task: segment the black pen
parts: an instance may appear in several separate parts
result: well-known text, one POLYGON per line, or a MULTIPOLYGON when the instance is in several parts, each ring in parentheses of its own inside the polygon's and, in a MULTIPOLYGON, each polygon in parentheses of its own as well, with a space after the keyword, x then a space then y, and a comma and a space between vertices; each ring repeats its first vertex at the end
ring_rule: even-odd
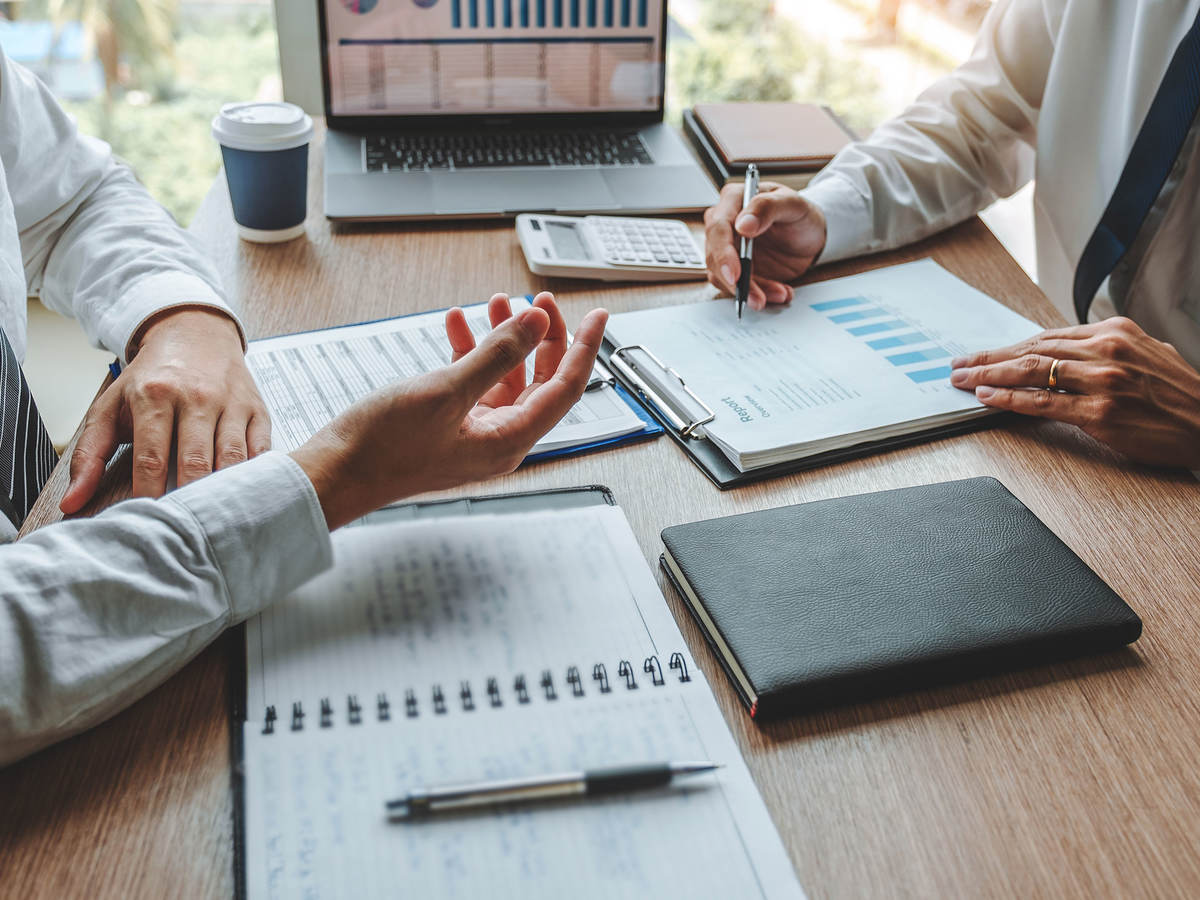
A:
MULTIPOLYGON (((741 241, 740 263, 741 268, 736 291, 736 305, 738 318, 742 318, 743 308, 748 299, 751 282, 752 269, 753 239, 742 236, 741 241)), ((746 209, 758 191, 759 181, 758 169, 756 164, 750 162, 747 167, 744 185, 743 203, 742 210, 746 209)))
POLYGON ((710 762, 666 762, 615 767, 524 778, 429 788, 413 791, 406 796, 386 803, 387 816, 391 820, 420 819, 439 812, 459 811, 496 805, 624 793, 666 786, 676 777, 710 772, 721 766, 710 762))

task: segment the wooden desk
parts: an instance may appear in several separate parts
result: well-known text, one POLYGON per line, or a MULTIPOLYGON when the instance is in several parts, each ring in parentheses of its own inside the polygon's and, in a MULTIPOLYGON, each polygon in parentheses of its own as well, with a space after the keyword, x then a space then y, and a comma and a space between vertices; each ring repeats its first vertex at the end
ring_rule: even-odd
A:
MULTIPOLYGON (((661 527, 700 518, 839 495, 984 474, 999 477, 1143 615, 1146 633, 1133 651, 852 707, 759 728, 747 718, 676 594, 663 588, 697 660, 705 668, 806 889, 814 896, 1182 896, 1200 893, 1200 587, 1200 486, 1187 474, 1130 469, 1076 430, 1026 421, 719 493, 668 439, 538 466, 471 490, 476 493, 601 482, 612 487, 656 572, 661 527)), ((15 896, 229 896, 233 877, 228 706, 230 661, 241 649, 227 636, 140 703, 93 731, 0 772, 0 894, 15 896)), ((193 227, 218 260, 231 295, 252 335, 259 336, 483 300, 494 290, 558 289, 572 325, 593 304, 615 311, 708 297, 706 286, 612 287, 545 281, 529 274, 512 229, 507 224, 365 227, 335 233, 319 214, 320 166, 314 164, 309 239, 273 247, 250 246, 234 239, 223 181, 216 184, 193 227)), ((821 269, 819 279, 929 255, 969 282, 1046 325, 1058 320, 1048 303, 978 220, 903 252, 821 269)), ((60 471, 35 513, 38 525, 51 521, 65 479, 60 471)), ((107 499, 121 495, 129 469, 119 465, 107 499)))

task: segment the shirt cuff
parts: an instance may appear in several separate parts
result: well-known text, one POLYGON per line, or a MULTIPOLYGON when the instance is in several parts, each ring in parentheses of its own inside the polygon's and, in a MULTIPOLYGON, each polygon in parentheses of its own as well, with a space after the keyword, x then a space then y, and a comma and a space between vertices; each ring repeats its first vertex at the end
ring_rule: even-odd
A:
POLYGON ((214 474, 170 493, 163 502, 179 504, 193 516, 204 532, 214 561, 224 580, 233 625, 248 618, 332 565, 332 547, 325 518, 312 484, 298 464, 284 452, 272 451, 214 474))
POLYGON ((873 234, 871 206, 867 197, 848 179, 833 169, 826 169, 798 193, 823 212, 826 223, 826 237, 824 247, 816 262, 821 263, 836 261, 864 253, 871 249, 873 234))
POLYGON ((148 319, 169 309, 185 307, 204 307, 218 310, 228 315, 237 328, 244 349, 246 345, 245 331, 241 322, 225 302, 206 281, 199 277, 185 272, 162 272, 137 279, 106 312, 99 325, 99 339, 103 345, 119 353, 122 365, 128 364, 128 353, 131 340, 148 319))

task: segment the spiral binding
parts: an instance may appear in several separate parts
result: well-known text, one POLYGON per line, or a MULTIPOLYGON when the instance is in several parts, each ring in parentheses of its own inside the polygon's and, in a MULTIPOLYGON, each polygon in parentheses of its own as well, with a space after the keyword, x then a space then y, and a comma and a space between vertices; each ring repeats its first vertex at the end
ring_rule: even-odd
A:
MULTIPOLYGON (((588 692, 580 667, 572 665, 565 670, 565 682, 567 687, 561 695, 556 687, 554 673, 549 669, 543 669, 534 688, 523 673, 514 677, 510 694, 506 696, 498 678, 491 677, 486 680, 485 693, 477 701, 470 680, 460 680, 457 705, 463 712, 471 712, 483 705, 496 709, 513 700, 520 705, 530 704, 536 699, 549 703, 557 702, 561 697, 583 698, 588 692)), ((668 683, 668 677, 656 654, 644 659, 641 672, 649 677, 649 687, 662 687, 668 683)), ((638 690, 640 685, 633 664, 627 659, 618 660, 616 688, 623 686, 627 691, 638 690)), ((610 683, 607 666, 599 661, 591 669, 592 689, 601 694, 614 693, 614 684, 610 683)), ((429 707, 435 716, 450 713, 451 706, 441 683, 430 686, 429 707)), ((676 651, 669 657, 668 668, 681 684, 692 681, 683 653, 676 651)), ((346 697, 346 721, 349 726, 361 725, 366 716, 357 695, 351 694, 346 697)), ((336 727, 333 700, 327 697, 319 701, 319 727, 325 729, 336 727)), ((404 704, 405 718, 418 718, 421 714, 421 703, 415 690, 410 688, 405 691, 404 704)), ((381 722, 392 720, 391 705, 385 692, 376 694, 375 719, 381 722)), ((290 731, 303 731, 306 715, 301 702, 293 702, 290 731)), ((278 717, 275 705, 266 707, 262 734, 274 734, 278 717)))

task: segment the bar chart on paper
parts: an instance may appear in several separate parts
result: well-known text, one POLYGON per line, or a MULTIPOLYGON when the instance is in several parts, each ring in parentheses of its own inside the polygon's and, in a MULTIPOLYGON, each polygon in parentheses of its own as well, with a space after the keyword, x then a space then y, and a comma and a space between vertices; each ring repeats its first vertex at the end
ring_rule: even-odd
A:
POLYGON ((663 0, 379 0, 377 6, 367 0, 343 0, 343 4, 326 6, 332 108, 339 114, 387 114, 627 110, 656 109, 661 95, 661 68, 663 0))
POLYGON ((888 362, 902 371, 914 384, 945 385, 951 373, 950 359, 964 349, 925 333, 929 329, 895 313, 884 305, 863 295, 809 303, 812 310, 825 316, 833 324, 842 326, 850 336, 861 339, 866 346, 884 356, 888 362))

